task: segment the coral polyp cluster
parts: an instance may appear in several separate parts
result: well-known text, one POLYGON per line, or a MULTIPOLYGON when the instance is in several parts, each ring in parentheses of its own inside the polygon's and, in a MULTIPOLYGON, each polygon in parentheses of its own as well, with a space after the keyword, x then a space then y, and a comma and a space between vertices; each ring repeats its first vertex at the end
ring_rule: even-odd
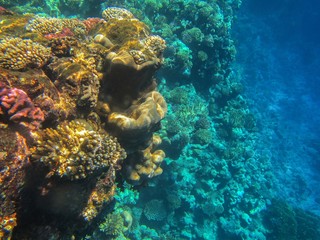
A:
POLYGON ((16 70, 21 70, 31 66, 37 67, 41 67, 48 61, 51 56, 51 50, 45 47, 38 43, 34 42, 30 40, 18 38, 4 38, 0 43, 0 66, 7 69, 16 70))
POLYGON ((86 30, 85 26, 80 20, 76 19, 67 19, 51 18, 47 18, 37 17, 32 19, 31 19, 26 27, 28 31, 40 33, 40 34, 45 35, 49 34, 62 32, 63 30, 68 29, 76 35, 78 35, 85 34, 86 30))
POLYGON ((89 175, 99 171, 102 171, 110 166, 119 166, 121 160, 125 159, 126 155, 124 149, 122 149, 116 139, 103 132, 100 133, 94 130, 90 123, 78 120, 74 120, 74 121, 61 123, 56 129, 48 128, 43 131, 38 133, 37 145, 32 157, 36 157, 51 169, 49 174, 54 174, 61 177, 66 177, 72 180, 83 179, 89 175))

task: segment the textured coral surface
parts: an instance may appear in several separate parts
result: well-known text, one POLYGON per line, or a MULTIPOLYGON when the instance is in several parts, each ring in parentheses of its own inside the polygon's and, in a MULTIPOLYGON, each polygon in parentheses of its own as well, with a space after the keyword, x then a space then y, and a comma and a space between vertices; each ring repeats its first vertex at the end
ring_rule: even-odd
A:
MULTIPOLYGON (((153 133, 160 129, 160 121, 165 117, 167 108, 165 100, 157 90, 154 75, 163 62, 162 54, 166 46, 165 42, 161 37, 151 35, 147 26, 134 17, 128 10, 120 8, 108 8, 102 14, 104 18, 90 18, 85 20, 53 18, 47 18, 30 15, 20 15, 1 8, 0 20, 0 130, 1 192, 0 233, 1 239, 46 239, 46 233, 55 239, 61 236, 82 236, 82 232, 101 217, 101 211, 111 211, 113 199, 117 189, 117 184, 130 179, 140 183, 139 179, 129 178, 141 164, 148 179, 162 173, 160 166, 165 154, 153 140, 153 133)), ((124 211, 119 217, 124 227, 129 228, 132 224, 131 211, 124 211)), ((65 1, 66 6, 74 6, 70 1, 65 1)))

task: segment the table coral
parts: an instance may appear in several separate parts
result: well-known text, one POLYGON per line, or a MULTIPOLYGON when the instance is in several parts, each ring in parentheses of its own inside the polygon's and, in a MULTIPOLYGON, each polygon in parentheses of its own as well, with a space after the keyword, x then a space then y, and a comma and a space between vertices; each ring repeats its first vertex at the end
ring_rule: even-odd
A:
POLYGON ((34 150, 33 157, 50 168, 49 175, 56 175, 60 177, 65 177, 72 180, 83 179, 110 166, 118 166, 122 160, 126 157, 125 151, 120 146, 116 139, 105 133, 95 131, 89 123, 84 121, 76 120, 75 121, 67 122, 61 124, 55 129, 49 128, 37 133, 37 146, 34 150))
POLYGON ((34 42, 31 40, 24 40, 20 38, 9 38, 3 39, 0 43, 0 67, 15 70, 22 70, 28 67, 34 67, 39 68, 43 66, 47 62, 51 56, 51 52, 50 49, 45 47, 38 43, 34 42))

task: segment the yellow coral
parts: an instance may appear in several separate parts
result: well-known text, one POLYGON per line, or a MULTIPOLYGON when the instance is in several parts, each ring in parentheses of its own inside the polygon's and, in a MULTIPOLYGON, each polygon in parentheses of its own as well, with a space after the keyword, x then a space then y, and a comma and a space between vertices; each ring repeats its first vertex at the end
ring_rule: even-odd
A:
MULTIPOLYGON (((116 185, 113 185, 110 189, 105 187, 97 187, 91 192, 87 205, 84 209, 81 214, 81 216, 83 216, 86 221, 90 221, 98 215, 98 214, 101 210, 103 206, 103 205, 108 203, 112 200, 114 195, 115 195, 116 185)), ((97 186, 98 184, 99 186, 99 180, 98 182, 97 186)))
POLYGON ((144 43, 145 47, 155 54, 158 57, 160 57, 165 49, 166 48, 166 44, 165 40, 160 37, 160 36, 155 35, 153 36, 148 36, 145 40, 144 38, 144 43))
POLYGON ((49 34, 52 33, 57 33, 61 32, 64 28, 68 28, 76 35, 80 35, 85 34, 86 30, 85 26, 80 20, 76 19, 69 19, 49 18, 37 17, 29 21, 28 25, 26 26, 26 30, 39 33, 43 35, 49 34))
POLYGON ((72 180, 85 178, 89 175, 97 171, 110 166, 116 166, 120 163, 118 161, 123 160, 126 156, 125 152, 118 143, 116 139, 103 132, 96 132, 89 123, 83 120, 75 120, 70 122, 65 122, 59 125, 56 129, 49 128, 38 133, 38 139, 37 146, 34 150, 33 157, 43 163, 51 169, 49 175, 53 174, 62 177, 64 176, 72 180))
POLYGON ((139 155, 134 154, 133 156, 129 157, 129 161, 127 162, 126 171, 127 176, 131 181, 136 182, 140 181, 142 176, 143 177, 151 178, 161 174, 162 174, 163 170, 160 166, 165 157, 164 151, 160 150, 155 150, 161 142, 160 136, 154 134, 152 139, 152 143, 144 150, 140 151, 139 155))
POLYGON ((109 124, 116 127, 120 129, 120 130, 124 135, 127 132, 131 132, 131 134, 135 132, 139 134, 139 133, 152 130, 155 125, 160 122, 160 120, 164 118, 166 114, 167 110, 167 106, 165 101, 161 94, 155 91, 145 94, 147 95, 140 99, 125 112, 127 113, 122 114, 114 112, 109 116, 108 120, 109 124))
POLYGON ((24 69, 28 67, 41 67, 48 61, 51 56, 51 50, 41 45, 30 40, 24 40, 20 38, 6 38, 0 42, 0 66, 7 69, 16 70, 20 70, 24 69))
POLYGON ((113 19, 132 19, 134 18, 134 15, 129 11, 123 8, 114 7, 110 7, 106 9, 102 12, 102 14, 103 18, 108 21, 108 20, 113 19))

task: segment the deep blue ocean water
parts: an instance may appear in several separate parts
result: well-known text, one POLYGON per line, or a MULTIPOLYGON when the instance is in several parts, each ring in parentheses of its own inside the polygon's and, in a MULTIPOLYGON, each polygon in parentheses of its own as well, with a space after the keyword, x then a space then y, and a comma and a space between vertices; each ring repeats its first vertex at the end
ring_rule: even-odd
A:
POLYGON ((238 44, 237 67, 242 68, 246 95, 251 101, 251 108, 258 117, 263 130, 263 143, 260 147, 269 153, 272 158, 272 163, 276 177, 277 195, 294 205, 320 215, 320 159, 319 155, 320 147, 320 129, 319 125, 320 115, 319 107, 320 103, 320 37, 319 30, 320 14, 318 1, 258 1, 249 0, 244 2, 240 11, 238 20, 235 25, 236 39, 238 44))

